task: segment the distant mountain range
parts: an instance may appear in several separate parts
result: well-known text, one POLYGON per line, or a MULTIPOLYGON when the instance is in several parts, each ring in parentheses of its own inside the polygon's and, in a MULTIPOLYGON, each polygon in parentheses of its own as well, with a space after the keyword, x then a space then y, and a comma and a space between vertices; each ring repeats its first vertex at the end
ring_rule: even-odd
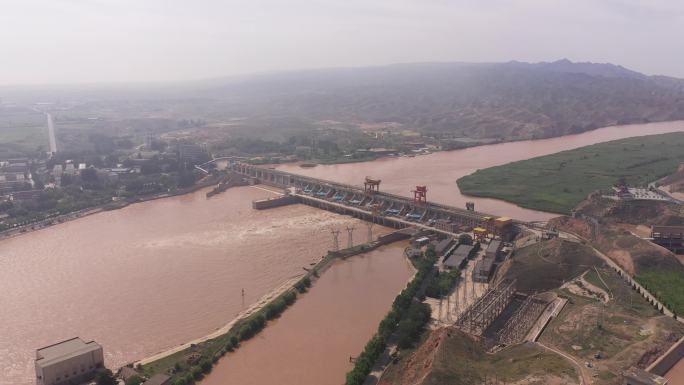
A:
POLYGON ((519 139, 549 137, 581 132, 608 125, 684 119, 684 80, 660 76, 648 76, 614 64, 576 63, 564 59, 553 62, 529 63, 512 61, 505 63, 429 63, 401 64, 377 67, 311 70, 205 81, 186 89, 186 96, 222 100, 225 113, 255 119, 263 124, 267 122, 276 129, 283 120, 289 125, 316 126, 319 121, 337 121, 349 124, 393 122, 402 128, 436 134, 477 138, 519 139))

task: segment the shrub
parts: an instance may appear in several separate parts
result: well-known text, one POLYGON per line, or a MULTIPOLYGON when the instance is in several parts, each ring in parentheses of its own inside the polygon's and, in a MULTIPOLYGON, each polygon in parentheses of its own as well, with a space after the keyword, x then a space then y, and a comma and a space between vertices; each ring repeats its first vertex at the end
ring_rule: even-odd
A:
POLYGON ((212 363, 209 359, 205 358, 200 361, 199 365, 201 369, 204 374, 209 373, 212 369, 212 363))
POLYGON ((198 380, 202 378, 203 377, 203 373, 201 367, 197 366, 193 366, 192 368, 191 366, 190 372, 193 378, 193 379, 198 380))

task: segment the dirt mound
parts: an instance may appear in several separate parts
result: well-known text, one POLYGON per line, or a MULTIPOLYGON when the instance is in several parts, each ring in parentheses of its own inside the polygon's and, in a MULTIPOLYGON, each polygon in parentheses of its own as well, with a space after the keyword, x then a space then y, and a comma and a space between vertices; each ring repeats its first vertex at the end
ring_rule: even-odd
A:
POLYGON ((668 202, 639 200, 619 202, 608 198, 604 198, 598 193, 593 193, 585 200, 578 205, 575 210, 575 217, 581 218, 586 216, 597 219, 599 222, 607 224, 621 224, 644 225, 648 226, 655 225, 684 225, 684 217, 680 210, 680 206, 674 203, 668 202))
POLYGON ((506 274, 506 278, 518 280, 517 287, 518 291, 527 293, 540 292, 553 289, 574 278, 593 266, 600 266, 604 263, 596 255, 592 249, 583 244, 557 239, 545 241, 516 250, 511 260, 511 265, 506 274))
POLYGON ((495 354, 487 354, 478 342, 458 330, 451 328, 441 328, 434 331, 421 347, 410 356, 390 369, 391 374, 383 379, 383 385, 477 385, 497 378, 506 383, 525 383, 532 379, 538 378, 540 383, 567 383, 571 377, 575 377, 573 366, 561 357, 547 352, 532 344, 521 344, 495 354))
POLYGON ((626 271, 633 275, 649 269, 662 269, 678 271, 684 270, 684 268, 674 254, 663 248, 648 241, 635 236, 628 231, 621 229, 616 225, 609 222, 600 224, 594 228, 587 220, 567 217, 561 217, 550 220, 549 225, 561 230, 574 233, 592 241, 593 246, 615 261, 626 271))

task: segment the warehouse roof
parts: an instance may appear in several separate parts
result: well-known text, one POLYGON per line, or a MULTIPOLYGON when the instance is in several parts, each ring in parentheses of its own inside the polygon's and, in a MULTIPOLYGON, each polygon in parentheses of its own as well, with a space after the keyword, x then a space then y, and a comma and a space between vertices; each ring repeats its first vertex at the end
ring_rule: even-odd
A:
POLYGON ((85 343, 80 337, 74 337, 74 338, 41 348, 37 350, 36 364, 42 366, 46 366, 56 362, 62 361, 82 354, 101 349, 100 345, 93 341, 85 343))

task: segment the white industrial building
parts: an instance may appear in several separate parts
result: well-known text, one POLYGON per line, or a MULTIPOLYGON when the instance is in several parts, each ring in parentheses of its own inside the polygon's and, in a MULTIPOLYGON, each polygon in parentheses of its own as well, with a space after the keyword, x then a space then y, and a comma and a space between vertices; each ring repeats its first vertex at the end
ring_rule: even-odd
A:
POLYGON ((36 351, 36 357, 35 366, 38 385, 58 385, 74 383, 80 383, 92 379, 98 369, 104 368, 103 348, 94 341, 84 342, 79 336, 53 345, 41 348, 36 351))

